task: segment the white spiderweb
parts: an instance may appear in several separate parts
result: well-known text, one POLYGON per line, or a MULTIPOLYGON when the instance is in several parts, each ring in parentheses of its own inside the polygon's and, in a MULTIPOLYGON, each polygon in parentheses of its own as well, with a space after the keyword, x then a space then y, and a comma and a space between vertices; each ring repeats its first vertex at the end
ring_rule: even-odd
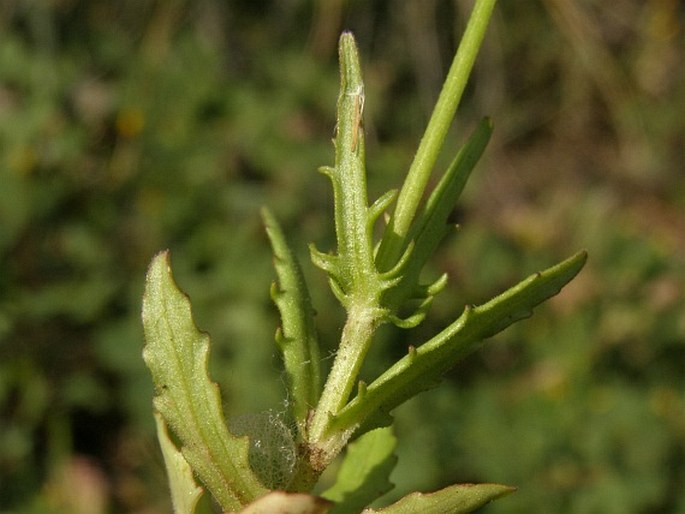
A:
POLYGON ((291 481, 296 466, 296 446, 291 431, 283 420, 283 415, 272 411, 267 411, 254 414, 246 414, 229 419, 229 430, 236 436, 248 435, 250 440, 249 457, 249 462, 253 470, 263 484, 271 489, 285 489, 291 481))

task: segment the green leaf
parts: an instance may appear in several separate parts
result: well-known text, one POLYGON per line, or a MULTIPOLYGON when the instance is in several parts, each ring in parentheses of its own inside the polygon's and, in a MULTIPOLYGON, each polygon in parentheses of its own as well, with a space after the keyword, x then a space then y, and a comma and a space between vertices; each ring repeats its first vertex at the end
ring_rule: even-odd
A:
POLYGON ((334 141, 335 151, 335 167, 320 167, 321 172, 329 177, 333 185, 335 223, 337 242, 337 256, 326 255, 312 247, 313 262, 327 272, 332 281, 337 296, 342 299, 343 306, 348 307, 352 297, 372 297, 380 292, 381 284, 374 264, 372 232, 373 222, 394 197, 394 193, 386 194, 379 203, 369 208, 367 194, 363 119, 365 95, 357 47, 352 34, 347 32, 341 35, 339 43, 340 77, 341 81, 337 107, 336 137, 334 141))
POLYGON ((490 502, 514 492, 516 488, 498 484, 460 484, 448 487, 433 493, 411 493, 390 506, 377 510, 365 509, 362 514, 463 514, 472 512, 490 502))
POLYGON ((397 440, 393 434, 390 426, 371 431, 363 435, 347 447, 347 452, 339 471, 335 485, 324 492, 321 496, 336 502, 331 514, 358 514, 366 506, 392 489, 393 485, 389 480, 389 476, 396 464, 398 458, 393 454, 397 440))
POLYGON ((347 32, 340 35, 339 46, 341 84, 339 93, 335 146, 335 168, 326 167, 321 170, 332 180, 338 255, 325 254, 312 247, 312 261, 328 274, 333 292, 347 310, 348 317, 342 332, 337 354, 323 389, 319 403, 309 425, 309 443, 317 448, 317 468, 337 455, 347 441, 344 436, 331 439, 325 437, 331 416, 338 412, 347 402, 355 384, 366 354, 372 342, 374 331, 387 315, 386 310, 380 307, 380 298, 383 290, 391 285, 375 268, 373 242, 373 223, 394 198, 394 192, 388 192, 371 206, 367 205, 363 125, 364 91, 357 49, 353 35, 347 32))
POLYGON ((147 274, 142 313, 146 344, 142 355, 152 375, 156 388, 154 406, 180 441, 182 454, 198 477, 202 481, 225 510, 235 509, 249 503, 267 492, 250 469, 248 462, 248 439, 231 436, 225 424, 218 386, 210 380, 207 370, 209 347, 209 336, 199 331, 192 318, 190 302, 174 283, 170 267, 169 254, 166 250, 153 259, 147 274))
POLYGON ((416 243, 412 263, 417 269, 413 270, 414 277, 418 278, 418 274, 425 263, 434 253, 439 243, 448 231, 452 228, 448 220, 470 176, 472 171, 482 155, 489 141, 492 131, 492 121, 488 118, 484 118, 474 132, 462 147, 453 161, 430 196, 422 213, 416 223, 416 232, 410 232, 410 239, 416 239, 416 243))
POLYGON ((194 514, 196 505, 203 493, 203 489, 196 484, 193 475, 192 470, 183 456, 170 439, 165 422, 160 414, 156 412, 154 414, 156 425, 158 438, 162 452, 166 468, 172 500, 173 509, 175 514, 194 514))
POLYGON ((475 4, 458 48, 432 114, 397 199, 395 210, 383 235, 377 258, 379 269, 384 270, 392 268, 408 243, 408 236, 417 210, 444 141, 453 120, 488 25, 496 0, 477 0, 475 4))
POLYGON ((533 275, 481 306, 467 307, 457 320, 429 341, 417 348, 410 347, 408 354, 396 363, 362 391, 336 415, 331 427, 336 430, 350 429, 364 423, 366 429, 385 425, 390 421, 389 414, 395 407, 422 391, 436 386, 444 373, 454 366, 456 362, 476 349, 483 340, 503 330, 514 322, 531 316, 533 307, 558 293, 580 270, 586 261, 587 253, 582 251, 555 266, 533 275))
POLYGON ((431 286, 420 288, 418 282, 420 274, 426 262, 434 253, 439 243, 452 228, 448 221, 450 215, 472 171, 486 147, 492 132, 492 122, 487 118, 482 120, 478 127, 461 149, 430 196, 421 214, 412 228, 408 238, 416 243, 406 265, 399 270, 403 280, 397 286, 388 290, 385 295, 383 304, 394 310, 401 306, 402 302, 411 299, 419 299, 423 300, 417 311, 418 316, 415 325, 424 318, 433 296, 443 288, 431 286))
POLYGON ((278 276, 278 283, 272 287, 271 295, 281 314, 282 326, 276 337, 279 348, 282 353, 287 376, 293 414, 298 423, 300 441, 306 440, 305 430, 307 417, 318 401, 321 387, 320 368, 320 354, 314 320, 314 312, 301 268, 284 235, 275 217, 265 208, 262 215, 274 254, 274 266, 278 276))
POLYGON ((326 514, 332 505, 330 501, 322 498, 306 494, 298 493, 289 493, 281 491, 274 491, 257 500, 253 503, 247 506, 237 514, 326 514))

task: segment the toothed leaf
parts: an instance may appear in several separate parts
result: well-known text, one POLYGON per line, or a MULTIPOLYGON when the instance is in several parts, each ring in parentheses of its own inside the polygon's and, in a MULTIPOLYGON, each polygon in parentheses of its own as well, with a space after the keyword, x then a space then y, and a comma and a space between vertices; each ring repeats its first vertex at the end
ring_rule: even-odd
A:
POLYGON ((282 323, 278 345, 281 351, 287 376, 293 414, 300 429, 300 435, 304 440, 304 430, 309 412, 318 402, 320 391, 320 353, 314 319, 314 312, 301 268, 284 235, 276 219, 267 209, 262 209, 262 215, 275 257, 274 264, 278 277, 277 289, 272 297, 280 312, 282 323))
POLYGON ((192 317, 190 303, 186 295, 179 290, 172 277, 168 252, 162 252, 153 259, 147 274, 142 313, 146 344, 142 355, 151 373, 156 388, 154 406, 180 441, 182 454, 196 474, 225 510, 234 510, 267 492, 250 469, 248 462, 248 439, 231 436, 225 424, 218 387, 208 376, 209 336, 197 329, 192 317))
POLYGON ((411 493, 390 506, 376 510, 372 509, 365 509, 362 514, 464 514, 472 512, 492 501, 512 493, 516 489, 509 486, 497 484, 460 484, 448 487, 433 493, 411 493))
POLYGON ((356 45, 351 34, 345 33, 341 36, 339 49, 341 82, 338 100, 335 146, 335 167, 324 167, 324 172, 330 179, 333 187, 335 224, 337 243, 336 265, 331 265, 331 260, 318 253, 312 253, 312 258, 317 266, 323 268, 336 283, 345 291, 345 296, 366 295, 380 288, 374 265, 372 231, 374 221, 393 199, 396 193, 388 192, 369 208, 367 197, 363 126, 364 88, 356 45))
POLYGON ((483 340, 501 331, 513 323, 531 315, 533 307, 558 293, 583 267, 587 256, 586 252, 580 252, 551 268, 533 275, 481 306, 466 308, 460 318, 436 336, 400 360, 369 385, 363 397, 355 397, 337 415, 332 428, 342 430, 363 423, 366 430, 374 427, 373 423, 365 422, 373 417, 384 421, 388 419, 387 414, 400 404, 422 391, 435 386, 445 372, 451 368, 462 358, 478 348, 483 340))

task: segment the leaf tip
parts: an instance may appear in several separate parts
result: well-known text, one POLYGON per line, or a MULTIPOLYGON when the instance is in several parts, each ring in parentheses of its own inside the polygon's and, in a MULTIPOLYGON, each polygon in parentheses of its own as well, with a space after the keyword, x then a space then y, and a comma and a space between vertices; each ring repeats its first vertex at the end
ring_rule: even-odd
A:
POLYGON ((361 399, 362 399, 366 396, 367 392, 367 385, 365 381, 361 380, 358 383, 358 391, 357 396, 361 399))

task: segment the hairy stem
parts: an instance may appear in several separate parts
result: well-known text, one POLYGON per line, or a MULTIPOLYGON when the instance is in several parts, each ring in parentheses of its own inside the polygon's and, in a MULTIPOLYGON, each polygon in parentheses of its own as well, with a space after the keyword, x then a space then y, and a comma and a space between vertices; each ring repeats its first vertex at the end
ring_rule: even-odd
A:
POLYGON ((310 441, 320 447, 325 447, 325 453, 332 453, 331 458, 339 451, 338 445, 330 441, 326 441, 329 437, 328 430, 332 418, 345 406, 356 383, 362 364, 370 346, 374 332, 380 321, 379 310, 375 305, 361 303, 350 306, 347 321, 343 329, 340 345, 333 366, 329 375, 310 427, 310 441))

